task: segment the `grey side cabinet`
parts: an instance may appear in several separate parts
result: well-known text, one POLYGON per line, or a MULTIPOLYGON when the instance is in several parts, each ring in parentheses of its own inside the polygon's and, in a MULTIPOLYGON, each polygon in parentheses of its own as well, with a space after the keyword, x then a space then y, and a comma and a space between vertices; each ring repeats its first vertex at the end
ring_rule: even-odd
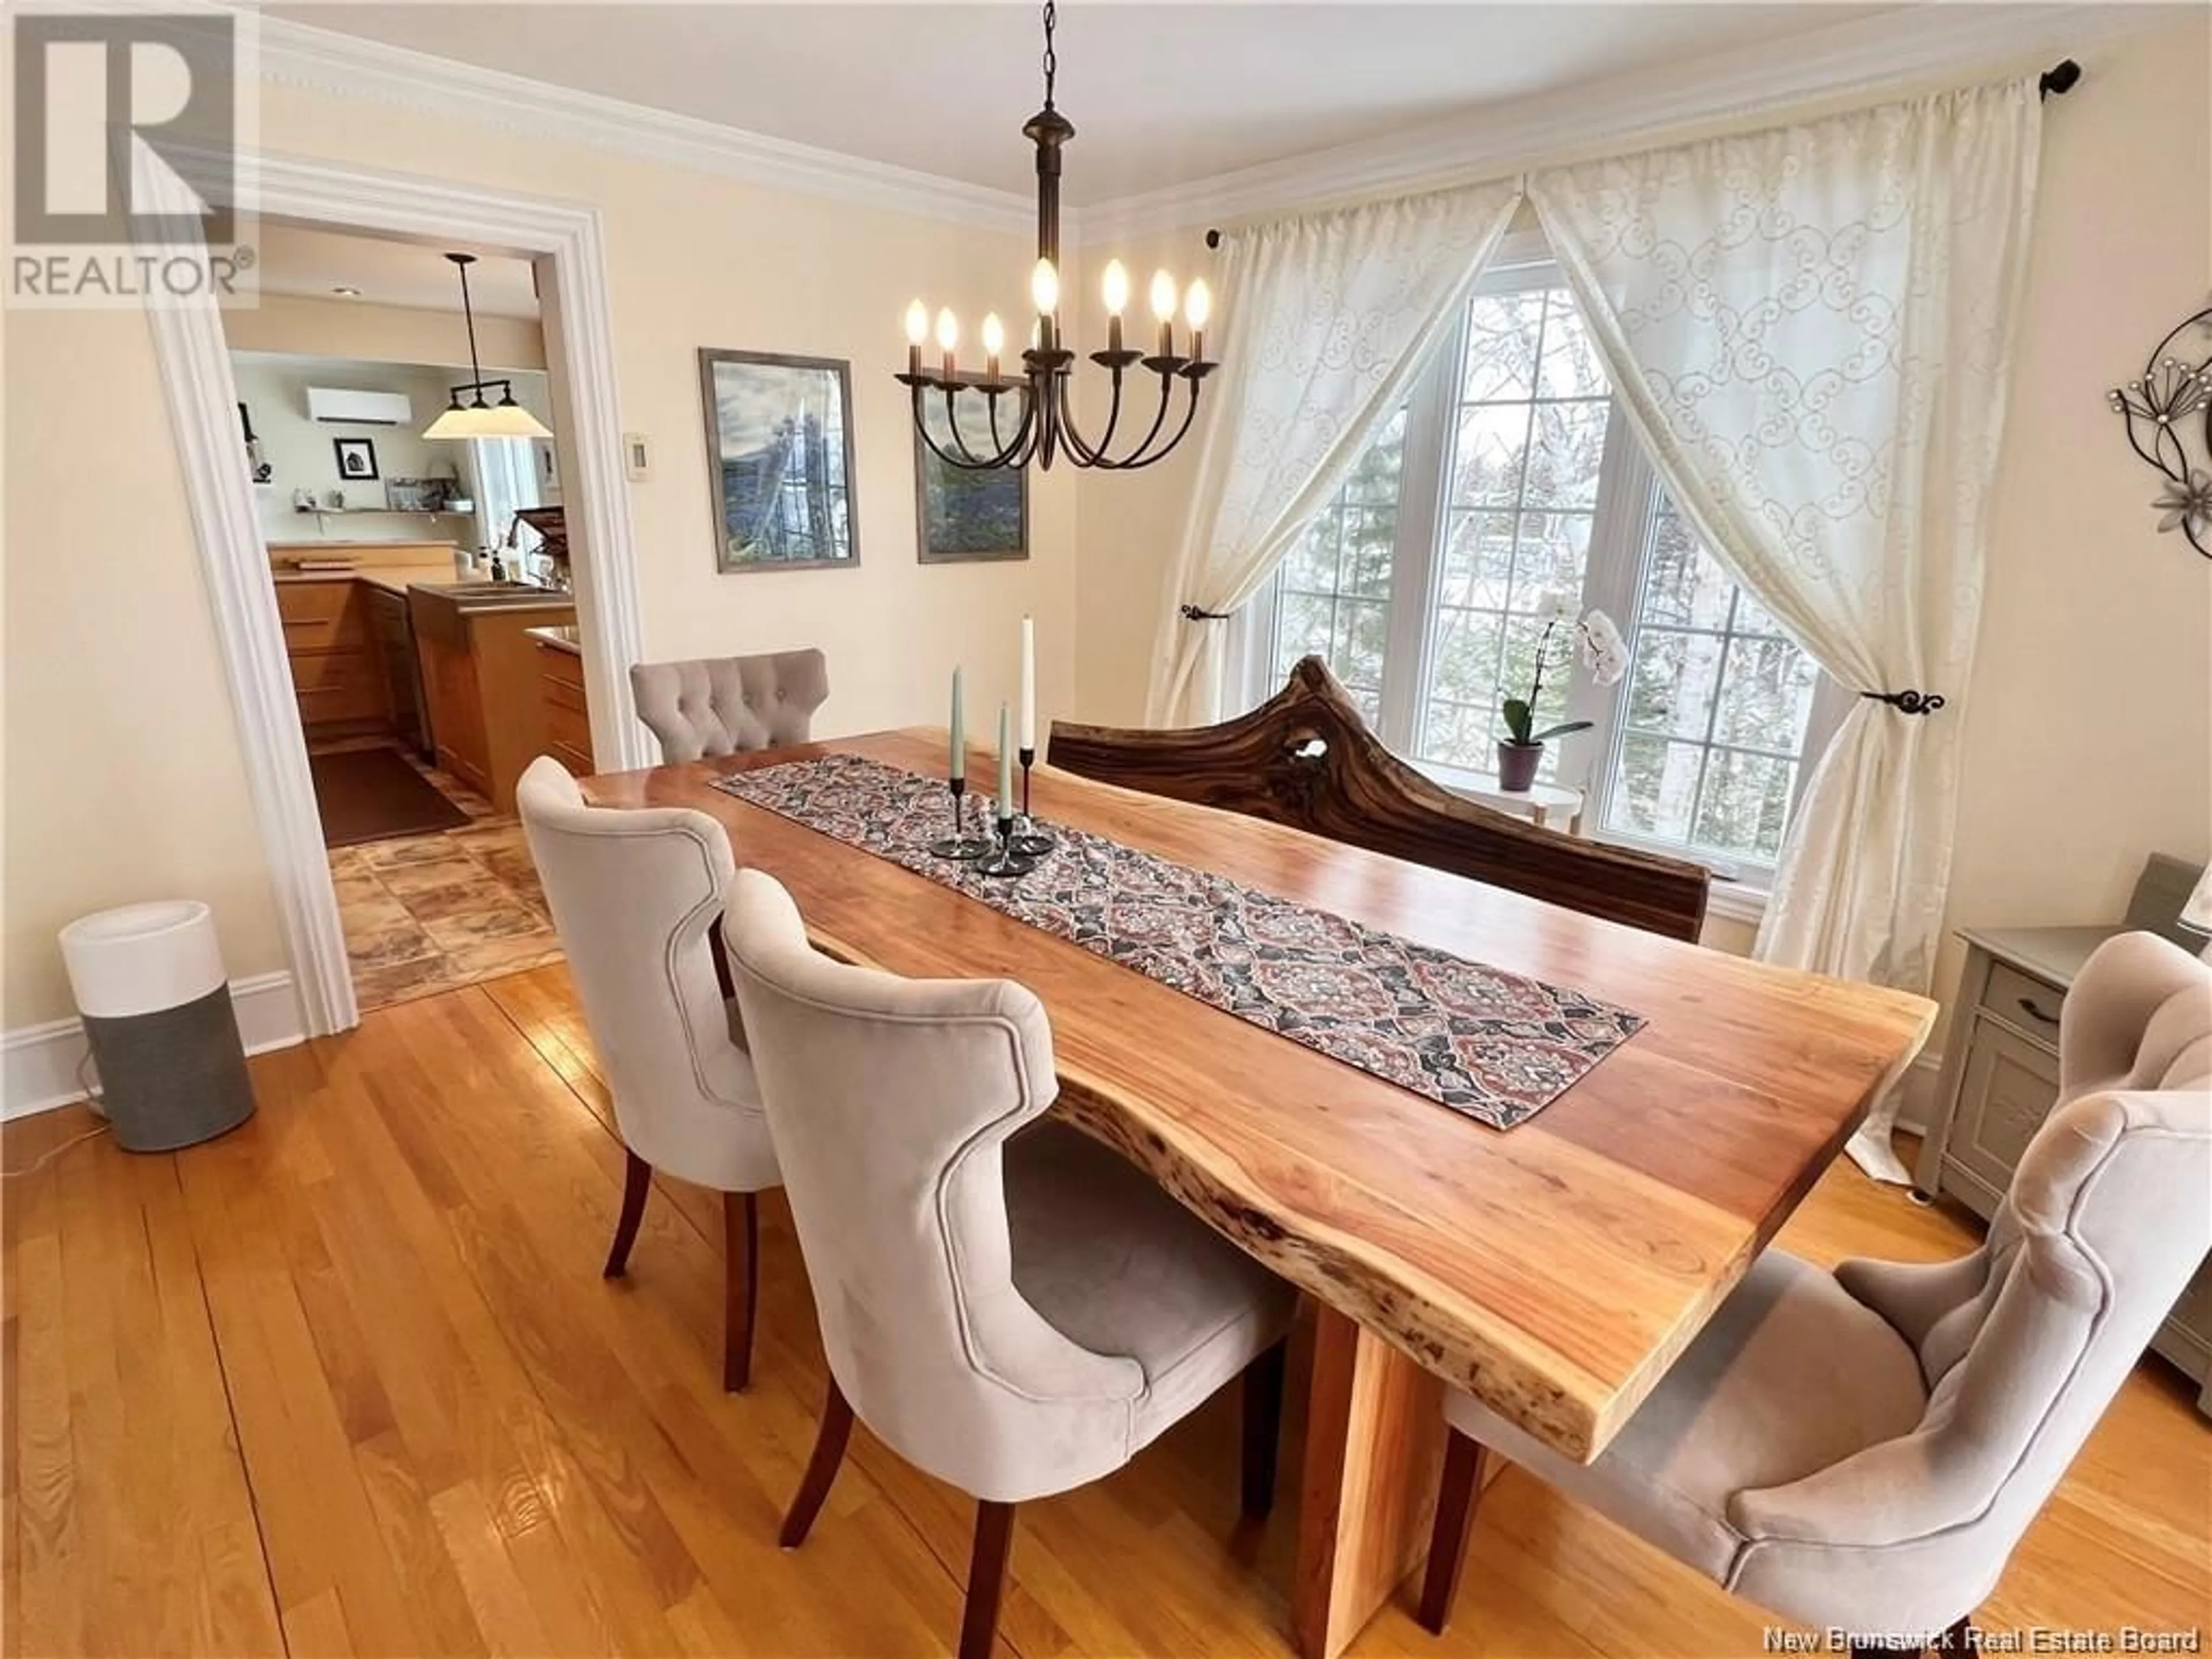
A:
MULTIPOLYGON (((1917 1186, 1927 1194, 1949 1193, 1986 1219, 2002 1201, 2019 1158, 2058 1097, 2057 1024, 2064 997, 2081 966, 2095 948, 2123 927, 1961 931, 1969 950, 1956 1000, 1934 1116, 1915 1171, 1917 1186)), ((2199 1410, 2212 1416, 2212 1263, 2200 1270, 2151 1345, 2200 1385, 2199 1410)))

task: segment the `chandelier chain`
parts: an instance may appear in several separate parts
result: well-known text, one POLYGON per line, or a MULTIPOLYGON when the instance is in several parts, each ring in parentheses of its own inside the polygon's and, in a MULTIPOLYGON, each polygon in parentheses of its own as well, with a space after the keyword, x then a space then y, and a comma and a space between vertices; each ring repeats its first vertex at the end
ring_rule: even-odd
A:
POLYGON ((1057 64, 1054 39, 1057 15, 1055 0, 1045 0, 1042 11, 1045 43, 1042 63, 1044 79, 1044 108, 1051 111, 1054 106, 1054 88, 1057 64))

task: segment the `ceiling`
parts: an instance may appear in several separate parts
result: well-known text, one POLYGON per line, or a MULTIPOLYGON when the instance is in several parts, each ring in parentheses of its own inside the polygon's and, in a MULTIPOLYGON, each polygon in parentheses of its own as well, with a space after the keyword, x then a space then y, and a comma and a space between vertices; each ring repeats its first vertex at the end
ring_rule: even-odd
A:
MULTIPOLYGON (((326 299, 357 298, 359 301, 460 313, 460 285, 453 264, 443 257, 445 249, 354 234, 342 234, 264 220, 257 236, 258 285, 262 292, 326 299), (358 296, 336 294, 342 286, 360 289, 358 296)), ((539 313, 532 267, 524 259, 482 254, 468 275, 471 303, 477 314, 538 319, 539 313)), ((454 252, 478 252, 463 244, 456 244, 454 252)))
MULTIPOLYGON (((1882 3, 1170 4, 1074 0, 1060 10, 1058 106, 1077 125, 1063 195, 1075 207, 1184 184, 1636 71, 1663 70, 1710 55, 1769 47, 1785 54, 1793 38, 1901 8, 1882 3)), ((269 6, 268 15, 834 151, 1024 194, 1031 188, 1030 150, 1018 129, 1041 100, 1039 15, 1027 4, 321 4, 269 6)))

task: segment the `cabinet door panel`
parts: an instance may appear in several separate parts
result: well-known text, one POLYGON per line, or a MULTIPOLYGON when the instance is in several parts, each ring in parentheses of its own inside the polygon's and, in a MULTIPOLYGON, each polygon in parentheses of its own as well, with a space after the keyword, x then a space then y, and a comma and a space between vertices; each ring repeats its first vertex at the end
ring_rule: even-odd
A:
POLYGON ((1970 1050, 1960 1098, 1947 1148, 1948 1156, 2002 1194, 2009 1185, 2013 1168, 2057 1099, 2058 1079, 2056 1056, 1983 1015, 1973 1020, 1970 1050))

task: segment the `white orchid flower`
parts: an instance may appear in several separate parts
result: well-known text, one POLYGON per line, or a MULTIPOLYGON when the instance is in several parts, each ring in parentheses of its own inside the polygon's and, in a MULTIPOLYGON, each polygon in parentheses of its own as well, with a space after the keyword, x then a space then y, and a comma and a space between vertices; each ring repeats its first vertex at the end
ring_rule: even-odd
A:
POLYGON ((1597 685, 1608 686, 1617 684, 1626 673, 1630 659, 1628 647, 1615 623, 1604 611, 1592 607, 1577 625, 1582 660, 1597 685))

